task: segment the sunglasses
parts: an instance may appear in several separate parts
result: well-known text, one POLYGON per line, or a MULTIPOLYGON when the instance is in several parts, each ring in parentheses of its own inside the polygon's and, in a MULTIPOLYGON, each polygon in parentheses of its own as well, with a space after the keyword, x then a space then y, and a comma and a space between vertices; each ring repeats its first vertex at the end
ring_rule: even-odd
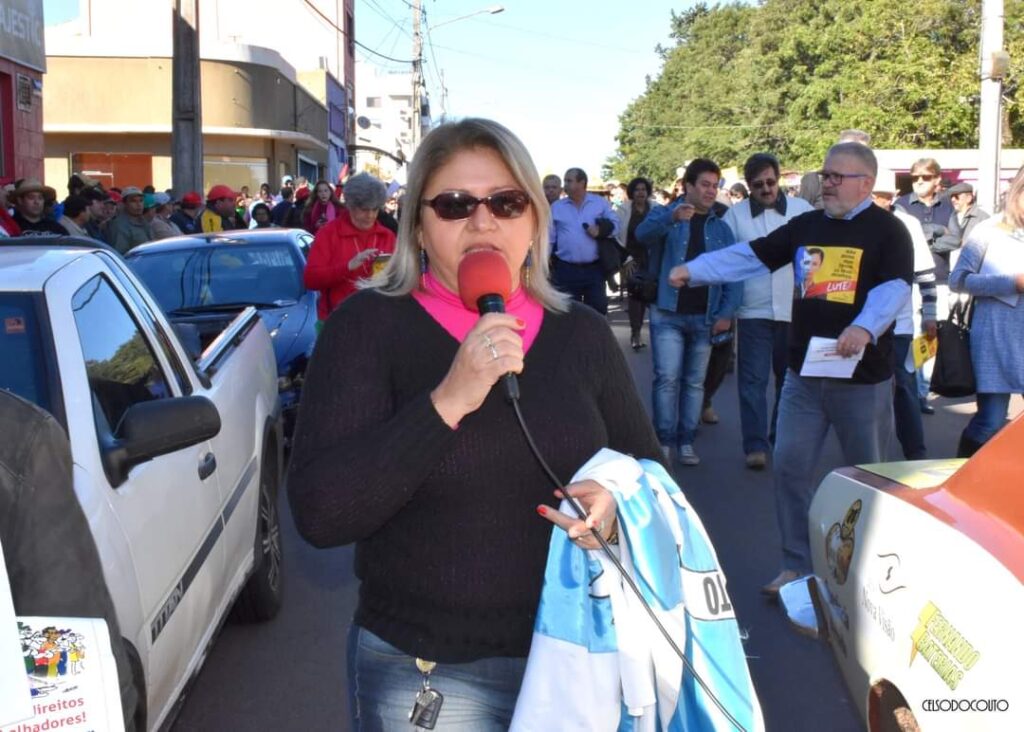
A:
POLYGON ((453 191, 440 193, 432 199, 423 199, 421 203, 432 208, 440 219, 449 221, 466 219, 473 215, 478 205, 485 204, 495 218, 504 219, 518 218, 524 214, 531 201, 525 192, 517 190, 499 191, 487 197, 478 198, 463 192, 453 191))
POLYGON ((935 176, 931 174, 920 174, 916 175, 910 175, 913 182, 923 181, 930 182, 934 180, 935 176))
POLYGON ((776 187, 777 181, 773 179, 768 179, 764 180, 757 180, 750 182, 750 187, 757 190, 764 188, 771 188, 776 187))

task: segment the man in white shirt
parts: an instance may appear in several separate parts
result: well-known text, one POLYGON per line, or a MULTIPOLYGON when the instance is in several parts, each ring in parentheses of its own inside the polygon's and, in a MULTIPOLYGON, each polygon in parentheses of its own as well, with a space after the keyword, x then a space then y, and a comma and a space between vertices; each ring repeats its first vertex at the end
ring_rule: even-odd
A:
MULTIPOLYGON (((743 446, 746 467, 759 471, 766 466, 774 436, 777 407, 786 368, 788 331, 792 308, 794 275, 791 264, 771 273, 745 280, 742 302, 737 312, 737 331, 738 343, 737 376, 743 446), (775 375, 775 396, 770 427, 766 399, 769 371, 775 375)), ((806 200, 784 196, 779 189, 780 166, 777 159, 768 153, 756 153, 746 161, 743 173, 751 196, 731 206, 723 219, 732 230, 737 241, 751 241, 766 235, 796 216, 815 209, 806 200)))

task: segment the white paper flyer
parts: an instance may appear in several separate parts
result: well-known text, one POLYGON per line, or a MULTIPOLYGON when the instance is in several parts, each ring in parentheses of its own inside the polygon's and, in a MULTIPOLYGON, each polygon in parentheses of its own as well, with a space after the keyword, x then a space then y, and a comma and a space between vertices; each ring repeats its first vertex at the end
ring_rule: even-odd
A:
POLYGON ((123 732, 124 728, 116 665, 105 620, 89 618, 19 617, 16 622, 20 639, 20 672, 29 680, 31 717, 0 726, 0 732, 123 732))

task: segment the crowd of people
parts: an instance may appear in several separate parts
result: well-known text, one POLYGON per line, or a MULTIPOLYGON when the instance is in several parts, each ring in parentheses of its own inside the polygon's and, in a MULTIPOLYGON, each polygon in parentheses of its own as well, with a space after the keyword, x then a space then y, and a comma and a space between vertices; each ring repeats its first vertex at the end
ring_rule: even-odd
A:
POLYGON ((688 467, 700 463, 696 445, 701 424, 719 421, 711 400, 734 358, 740 409, 740 441, 747 469, 772 468, 783 551, 781 572, 762 589, 773 595, 783 583, 810 571, 806 518, 822 444, 830 427, 836 431, 847 465, 888 460, 890 441, 910 460, 928 457, 922 415, 934 414, 928 384, 933 360, 918 368, 910 348, 915 338, 934 339, 951 306, 966 293, 975 297, 971 352, 978 381, 977 412, 961 435, 957 456, 970 456, 1005 423, 1011 394, 1024 394, 1024 332, 1016 299, 1024 289, 1023 170, 1009 187, 1001 215, 991 218, 975 204, 973 187, 967 182, 948 183, 934 158, 921 158, 910 168, 911 191, 900 195, 893 171, 880 170, 866 133, 848 129, 831 149, 821 170, 804 175, 798 188, 783 189, 779 160, 764 151, 750 155, 742 169, 743 180, 727 185, 717 164, 704 158, 691 161, 669 194, 640 176, 625 185, 609 184, 604 195, 586 192, 586 172, 574 167, 565 172, 563 192, 557 175, 542 181, 552 214, 552 272, 556 285, 575 299, 606 313, 601 237, 615 236, 629 258, 621 273, 634 350, 643 348, 643 312, 648 309, 653 368, 651 399, 655 427, 666 461, 688 467), (812 338, 832 339, 835 352, 858 359, 849 378, 806 377, 808 352, 812 338), (998 251, 1000 264, 985 268, 986 252, 998 251))
POLYGON ((811 571, 807 516, 825 437, 834 429, 846 464, 885 462, 894 437, 908 460, 927 457, 922 415, 931 414, 928 367, 918 368, 910 348, 916 336, 933 339, 952 302, 968 293, 974 300, 971 353, 978 384, 977 411, 961 435, 959 454, 969 456, 1002 427, 1012 394, 1024 394, 1024 256, 1024 169, 1018 172, 996 217, 978 209, 969 183, 946 184, 937 161, 924 157, 910 168, 912 191, 900 195, 893 172, 880 169, 865 132, 847 130, 795 190, 783 190, 778 158, 755 150, 742 165, 743 180, 726 186, 718 163, 704 157, 691 160, 670 193, 641 176, 594 194, 583 169, 541 179, 523 143, 497 122, 471 119, 441 125, 426 136, 412 163, 403 206, 373 175, 358 173, 339 186, 285 176, 276 196, 265 183, 255 197, 222 184, 182 195, 132 187, 106 189, 80 174, 72 175, 64 201, 37 180, 20 180, 0 199, 0 233, 70 234, 101 239, 120 251, 167 236, 274 226, 304 228, 314 236, 304 276, 306 286, 319 291, 320 340, 308 370, 290 464, 289 497, 299 532, 317 547, 355 543, 360 597, 348 644, 353 723, 404 724, 415 688, 431 679, 452 690, 468 729, 507 728, 525 667, 550 536, 539 516, 563 528, 582 549, 617 540, 615 500, 601 484, 586 480, 564 488, 588 511, 584 521, 553 509, 546 475, 530 452, 496 383, 510 372, 522 378, 521 402, 556 474, 568 477, 603 447, 670 466, 697 466, 700 425, 719 420, 711 402, 734 358, 740 409, 739 440, 747 469, 772 469, 782 550, 779 574, 761 589, 771 596, 785 583, 811 571), (508 265, 512 286, 503 312, 478 315, 459 300, 459 264, 478 249, 498 252, 508 265), (648 318, 652 361, 652 425, 604 316, 615 288, 626 291, 632 350, 646 349, 642 326, 648 318), (819 373, 814 355, 826 352, 848 360, 848 372, 819 373))
MULTIPOLYGON (((172 190, 156 191, 153 186, 105 186, 82 173, 73 173, 68 180, 66 197, 58 202, 57 190, 34 179, 21 179, 0 189, 0 236, 62 235, 85 236, 107 243, 123 254, 141 244, 177 236, 235 230, 279 227, 304 229, 314 235, 339 216, 343 208, 343 185, 334 186, 322 179, 312 185, 303 177, 283 176, 278 194, 272 196, 269 184, 262 184, 256 197, 250 196, 247 185, 237 191, 225 184, 213 184, 206 193, 190 191, 177 195, 172 190)), ((396 232, 395 201, 392 197, 381 206, 380 223, 396 232)))

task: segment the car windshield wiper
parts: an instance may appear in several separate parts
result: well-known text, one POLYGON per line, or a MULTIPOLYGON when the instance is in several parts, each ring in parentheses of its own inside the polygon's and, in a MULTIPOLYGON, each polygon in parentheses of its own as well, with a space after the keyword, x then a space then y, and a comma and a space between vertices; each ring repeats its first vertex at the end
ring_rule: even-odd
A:
POLYGON ((198 313, 242 310, 246 307, 251 306, 258 308, 256 309, 287 307, 295 304, 298 300, 290 299, 283 299, 271 302, 257 302, 253 301, 220 303, 214 303, 178 308, 168 311, 170 316, 179 315, 198 314, 198 313))

